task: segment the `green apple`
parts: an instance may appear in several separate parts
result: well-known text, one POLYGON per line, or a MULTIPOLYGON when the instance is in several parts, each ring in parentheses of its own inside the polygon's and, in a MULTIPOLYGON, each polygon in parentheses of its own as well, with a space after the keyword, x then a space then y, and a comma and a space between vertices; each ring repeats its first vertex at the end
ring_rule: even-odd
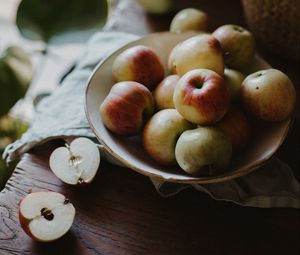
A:
POLYGON ((225 68, 224 73, 224 81, 228 89, 231 101, 237 101, 239 97, 240 90, 242 83, 245 78, 245 75, 240 72, 239 71, 227 68, 225 68))
POLYGON ((187 8, 178 12, 174 17, 171 22, 170 27, 170 31, 173 32, 179 33, 189 31, 204 31, 207 29, 208 19, 208 15, 204 12, 198 9, 192 8, 187 8))
POLYGON ((10 109, 18 100, 24 96, 33 77, 34 72, 32 63, 31 62, 29 54, 21 48, 17 46, 13 46, 6 49, 0 56, 0 117, 7 113, 10 109))
POLYGON ((171 0, 137 0, 138 2, 143 8, 146 12, 153 14, 161 14, 169 12, 173 7, 173 1, 171 0))
POLYGON ((247 76, 243 82, 241 88, 241 100, 244 107, 250 114, 262 120, 274 122, 284 120, 290 117, 296 106, 296 91, 292 82, 286 74, 278 70, 270 68, 270 69, 261 70, 247 76))
POLYGON ((231 158, 232 154, 232 146, 230 141, 228 137, 219 128, 210 126, 211 127, 199 127, 195 129, 191 130, 184 131, 179 138, 176 145, 175 150, 175 154, 177 162, 182 169, 186 172, 192 175, 214 175, 220 173, 224 171, 228 168, 231 158))
POLYGON ((185 73, 194 69, 209 69, 223 76, 224 72, 224 66, 222 49, 218 40, 214 37, 208 34, 199 34, 188 39, 182 42, 173 50, 171 52, 169 56, 168 64, 168 68, 180 76, 184 75, 185 73))
POLYGON ((176 164, 175 153, 175 146, 178 138, 182 132, 188 129, 192 129, 192 124, 186 120, 174 109, 165 109, 160 111, 153 115, 151 119, 147 122, 143 131, 143 145, 147 153, 157 162, 163 165, 172 165, 176 164))
POLYGON ((225 64, 231 68, 235 69, 239 69, 244 68, 252 62, 255 52, 255 41, 254 37, 252 33, 246 29, 242 27, 237 25, 228 24, 219 27, 211 34, 218 39, 223 49, 224 54, 225 64))

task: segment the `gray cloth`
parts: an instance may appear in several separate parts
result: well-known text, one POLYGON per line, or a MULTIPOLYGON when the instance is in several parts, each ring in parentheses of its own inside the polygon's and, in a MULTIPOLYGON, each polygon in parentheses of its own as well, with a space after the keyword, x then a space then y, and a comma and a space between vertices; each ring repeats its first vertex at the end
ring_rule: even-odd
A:
MULTIPOLYGON (((88 44, 84 55, 74 69, 63 82, 50 96, 41 101, 36 110, 35 117, 30 129, 23 135, 21 139, 10 145, 6 149, 4 156, 8 161, 15 159, 35 146, 55 138, 63 138, 82 136, 96 138, 89 127, 85 114, 84 107, 84 98, 87 81, 92 71, 96 64, 121 46, 137 38, 137 36, 129 34, 113 32, 100 32, 95 34, 88 44)), ((151 180, 160 195, 166 197, 171 196, 186 188, 192 187, 199 191, 209 194, 213 199, 218 200, 229 201, 240 205, 247 206, 268 208, 273 207, 285 207, 300 208, 300 186, 289 166, 278 159, 272 159, 269 163, 248 175, 229 181, 215 184, 197 185, 187 185, 163 182, 151 178, 151 180)), ((110 162, 119 163, 103 150, 103 146, 99 145, 101 152, 101 156, 107 158, 110 162)))

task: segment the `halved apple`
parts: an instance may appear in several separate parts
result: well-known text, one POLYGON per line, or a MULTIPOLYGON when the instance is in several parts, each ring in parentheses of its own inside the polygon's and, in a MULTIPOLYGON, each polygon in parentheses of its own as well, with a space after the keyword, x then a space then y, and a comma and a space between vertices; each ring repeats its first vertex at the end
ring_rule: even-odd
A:
POLYGON ((52 153, 50 157, 49 164, 51 169, 56 176, 64 182, 73 185, 85 183, 90 183, 94 178, 97 172, 100 162, 100 154, 99 150, 94 142, 87 138, 81 137, 72 141, 69 146, 67 143, 66 146, 55 149, 52 153))
POLYGON ((25 198, 23 198, 20 204, 19 211, 19 220, 22 228, 32 239, 43 242, 48 242, 56 240, 63 236, 71 227, 75 216, 75 208, 65 196, 57 192, 43 191, 28 194, 25 198))

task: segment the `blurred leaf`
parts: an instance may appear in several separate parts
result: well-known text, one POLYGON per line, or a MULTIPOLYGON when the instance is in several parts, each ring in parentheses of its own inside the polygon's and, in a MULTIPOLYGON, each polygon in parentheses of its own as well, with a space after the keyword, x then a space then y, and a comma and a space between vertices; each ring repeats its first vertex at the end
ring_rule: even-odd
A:
POLYGON ((21 48, 17 46, 11 46, 4 51, 0 56, 0 117, 6 114, 10 109, 18 100, 24 96, 33 77, 34 70, 30 58, 29 54, 21 48))
POLYGON ((75 0, 71 1, 55 0, 22 0, 18 8, 16 22, 21 34, 28 39, 37 40, 42 40, 47 42, 55 35, 65 32, 84 30, 96 26, 101 27, 107 19, 107 4, 106 0, 75 0))
POLYGON ((6 146, 8 145, 17 139, 21 137, 21 136, 28 128, 28 124, 18 119, 13 118, 7 115, 1 118, 0 119, 0 190, 2 189, 16 166, 17 162, 13 162, 8 166, 7 166, 5 161, 2 157, 3 152, 6 146))
POLYGON ((0 192, 3 189, 7 181, 13 172, 18 162, 16 161, 12 162, 8 165, 6 165, 6 163, 4 159, 2 159, 2 152, 0 152, 0 192))
MULTIPOLYGON (((2 143, 4 143, 3 141, 7 140, 8 137, 10 141, 10 142, 15 140, 21 137, 22 134, 28 129, 28 125, 27 123, 23 121, 12 117, 8 115, 7 115, 0 118, 0 139, 2 139, 2 143)), ((2 148, 3 150, 4 148, 4 147, 0 145, 0 152, 2 148)))

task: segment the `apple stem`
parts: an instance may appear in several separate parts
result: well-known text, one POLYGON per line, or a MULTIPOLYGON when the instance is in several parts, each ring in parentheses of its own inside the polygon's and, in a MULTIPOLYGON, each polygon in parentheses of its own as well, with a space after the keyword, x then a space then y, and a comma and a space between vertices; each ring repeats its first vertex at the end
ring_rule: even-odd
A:
POLYGON ((234 29, 236 31, 240 32, 244 32, 244 29, 243 28, 238 26, 234 26, 233 30, 234 29))

